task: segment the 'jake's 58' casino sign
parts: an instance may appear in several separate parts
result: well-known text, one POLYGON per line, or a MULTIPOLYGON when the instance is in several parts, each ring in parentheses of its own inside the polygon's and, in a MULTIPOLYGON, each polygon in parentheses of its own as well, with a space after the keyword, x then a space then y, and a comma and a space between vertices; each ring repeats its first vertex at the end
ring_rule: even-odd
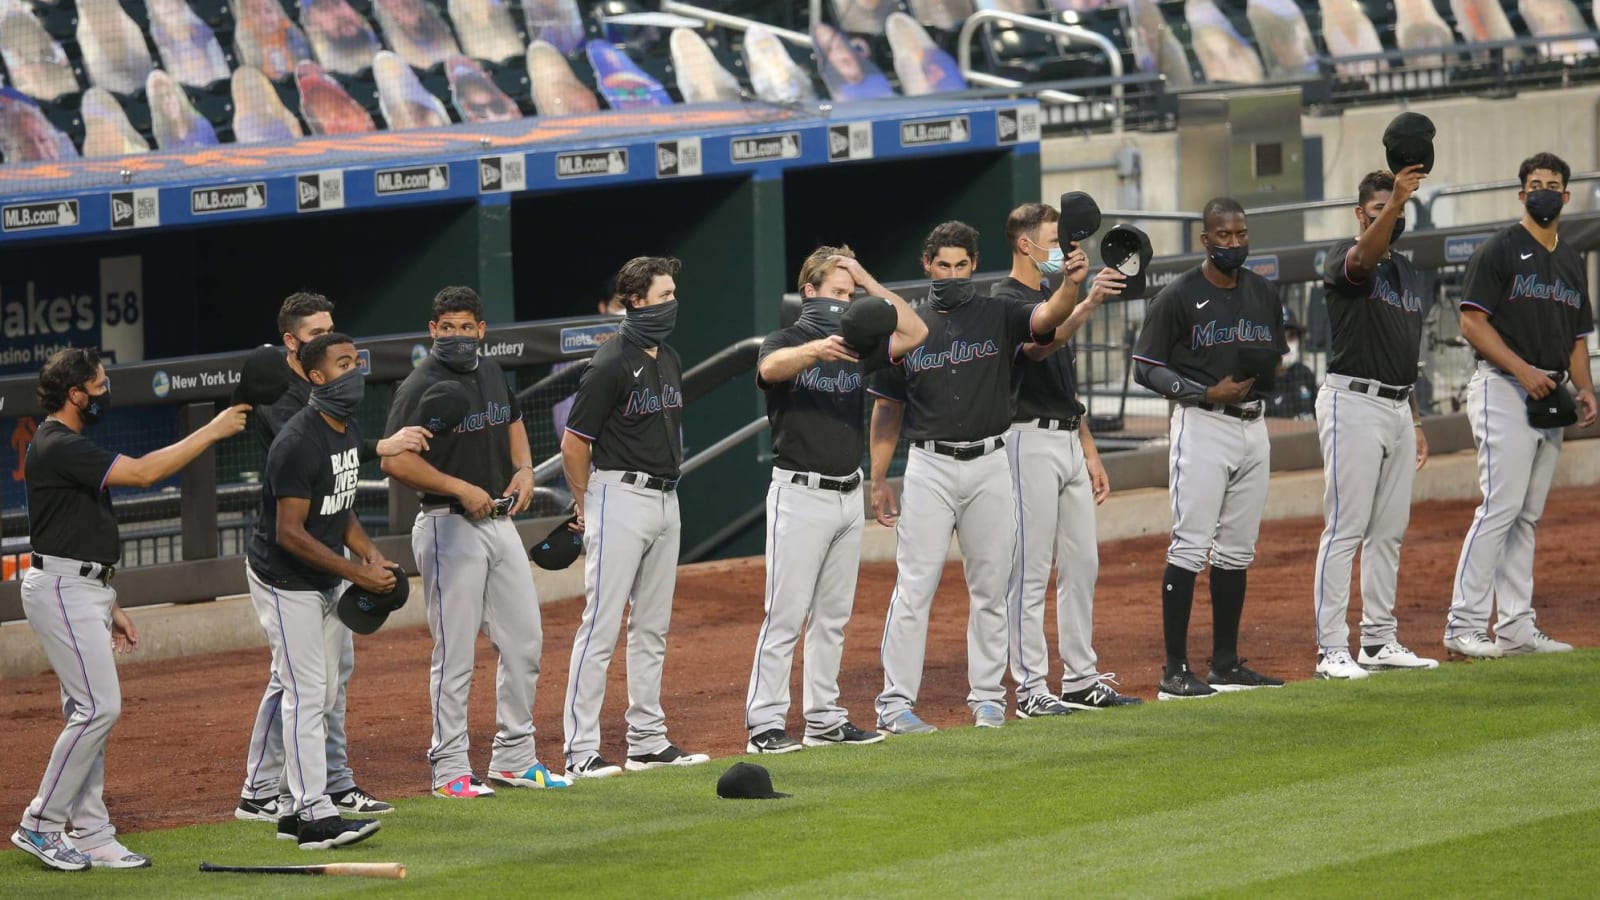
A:
POLYGON ((63 267, 36 278, 11 277, 0 271, 0 374, 35 371, 54 350, 69 346, 98 346, 105 357, 117 363, 140 361, 144 355, 144 311, 141 256, 123 256, 100 259, 98 266, 63 267))

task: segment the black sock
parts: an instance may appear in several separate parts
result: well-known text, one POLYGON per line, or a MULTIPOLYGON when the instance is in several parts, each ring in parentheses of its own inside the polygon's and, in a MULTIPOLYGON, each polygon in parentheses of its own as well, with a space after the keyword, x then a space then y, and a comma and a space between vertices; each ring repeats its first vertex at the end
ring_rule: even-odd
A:
POLYGON ((1166 674, 1171 674, 1187 663, 1187 635, 1192 607, 1196 574, 1173 564, 1169 563, 1164 571, 1162 595, 1163 626, 1166 655, 1166 674))
POLYGON ((1220 671, 1235 664, 1238 659, 1237 649, 1240 623, 1246 590, 1247 569, 1223 569, 1213 566, 1210 575, 1210 588, 1213 613, 1213 668, 1220 671))

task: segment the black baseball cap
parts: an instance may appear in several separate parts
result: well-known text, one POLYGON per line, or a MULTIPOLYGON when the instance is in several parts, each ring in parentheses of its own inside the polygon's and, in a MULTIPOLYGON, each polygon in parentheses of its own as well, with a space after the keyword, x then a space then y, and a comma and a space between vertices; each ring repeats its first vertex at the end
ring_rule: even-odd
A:
POLYGON ((350 585, 341 596, 337 606, 337 615, 350 630, 360 634, 370 634, 379 629, 391 613, 404 606, 409 596, 409 579, 398 565, 390 565, 396 580, 394 588, 384 594, 372 593, 354 584, 350 585))
POLYGON ((860 354, 875 349, 880 342, 894 332, 898 321, 898 313, 892 303, 884 297, 857 297, 850 302, 841 319, 839 332, 844 341, 860 354))
POLYGON ((540 567, 547 570, 562 570, 570 566, 583 551, 583 538, 581 533, 573 532, 568 526, 577 522, 577 516, 573 515, 561 522, 541 540, 530 547, 528 556, 530 560, 540 567))
POLYGON ((1068 242, 1081 242, 1097 232, 1102 224, 1102 214, 1097 202, 1087 193, 1074 191, 1063 194, 1060 199, 1058 238, 1065 251, 1068 242))
POLYGON ((292 374, 287 363, 286 353, 282 348, 271 345, 260 345, 247 355, 241 367, 240 378, 232 394, 232 404, 246 403, 255 406, 271 406, 287 391, 292 374))
POLYGON ((769 772, 763 767, 750 763, 740 762, 729 768, 718 780, 717 793, 721 799, 776 799, 790 797, 791 795, 774 791, 769 772))
POLYGON ((1147 286, 1147 274, 1154 253, 1148 234, 1131 225, 1118 225, 1107 232, 1102 238, 1100 246, 1100 256, 1105 265, 1118 270, 1126 277, 1125 287, 1120 295, 1120 299, 1137 299, 1143 296, 1147 286))
POLYGON ((1532 427, 1541 429, 1562 428, 1575 424, 1578 419, 1575 402, 1572 394, 1559 384, 1555 389, 1542 398, 1536 398, 1530 395, 1525 399, 1529 423, 1532 427))
POLYGON ((1436 134, 1436 127, 1426 116, 1412 112, 1404 112, 1395 117, 1388 125, 1382 138, 1390 171, 1397 175, 1402 169, 1421 164, 1425 173, 1430 172, 1434 164, 1434 151, 1433 140, 1436 134))
POLYGON ((471 400, 467 389, 459 382, 449 379, 443 379, 429 386, 421 395, 413 424, 422 426, 436 436, 455 430, 471 411, 471 400))

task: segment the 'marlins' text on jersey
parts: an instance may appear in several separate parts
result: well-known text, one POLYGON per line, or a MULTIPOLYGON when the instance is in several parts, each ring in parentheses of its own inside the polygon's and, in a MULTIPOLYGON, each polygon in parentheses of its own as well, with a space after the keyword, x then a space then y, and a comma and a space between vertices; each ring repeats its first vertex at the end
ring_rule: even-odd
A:
POLYGON ((1239 342, 1250 342, 1271 343, 1275 338, 1270 325, 1256 323, 1241 317, 1236 324, 1224 326, 1214 321, 1192 326, 1191 347, 1204 347, 1239 342))
POLYGON ((345 451, 330 455, 331 469, 334 475, 334 486, 332 492, 322 498, 320 515, 327 516, 343 510, 352 509, 356 494, 360 464, 358 447, 352 447, 345 451))
POLYGON ((1583 296, 1578 290, 1567 287, 1558 277, 1553 284, 1542 283, 1536 274, 1519 274, 1514 276, 1510 293, 1506 299, 1512 300, 1521 299, 1530 299, 1553 300, 1575 309, 1580 307, 1584 301, 1583 296))
POLYGON ((935 351, 920 346, 906 355, 903 364, 908 372, 918 372, 950 365, 960 365, 975 360, 998 355, 1000 351, 995 341, 970 342, 957 339, 953 341, 948 349, 941 351, 935 351))

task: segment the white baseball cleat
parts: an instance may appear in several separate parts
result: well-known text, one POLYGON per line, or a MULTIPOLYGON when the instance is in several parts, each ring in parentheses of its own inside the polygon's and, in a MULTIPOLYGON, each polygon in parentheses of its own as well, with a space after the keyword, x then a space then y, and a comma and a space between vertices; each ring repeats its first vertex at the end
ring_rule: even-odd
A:
POLYGON ((1368 672, 1354 661, 1347 650, 1340 648, 1324 648, 1320 654, 1315 669, 1315 677, 1319 679, 1334 680, 1358 680, 1368 677, 1368 672))
POLYGON ((1384 644, 1374 652, 1369 652, 1369 648, 1363 646, 1356 659, 1360 667, 1369 671, 1380 671, 1394 669, 1437 669, 1440 663, 1434 659, 1420 657, 1396 641, 1391 641, 1384 644))
POLYGON ((1448 636, 1443 641, 1444 646, 1448 651, 1472 658, 1499 658, 1504 655, 1500 647, 1482 631, 1474 631, 1452 637, 1448 636))
POLYGON ((1497 638, 1497 646, 1503 655, 1508 656, 1535 653, 1561 653, 1570 652, 1574 649, 1572 645, 1552 638, 1541 630, 1536 630, 1531 640, 1518 644, 1513 644, 1497 638))

